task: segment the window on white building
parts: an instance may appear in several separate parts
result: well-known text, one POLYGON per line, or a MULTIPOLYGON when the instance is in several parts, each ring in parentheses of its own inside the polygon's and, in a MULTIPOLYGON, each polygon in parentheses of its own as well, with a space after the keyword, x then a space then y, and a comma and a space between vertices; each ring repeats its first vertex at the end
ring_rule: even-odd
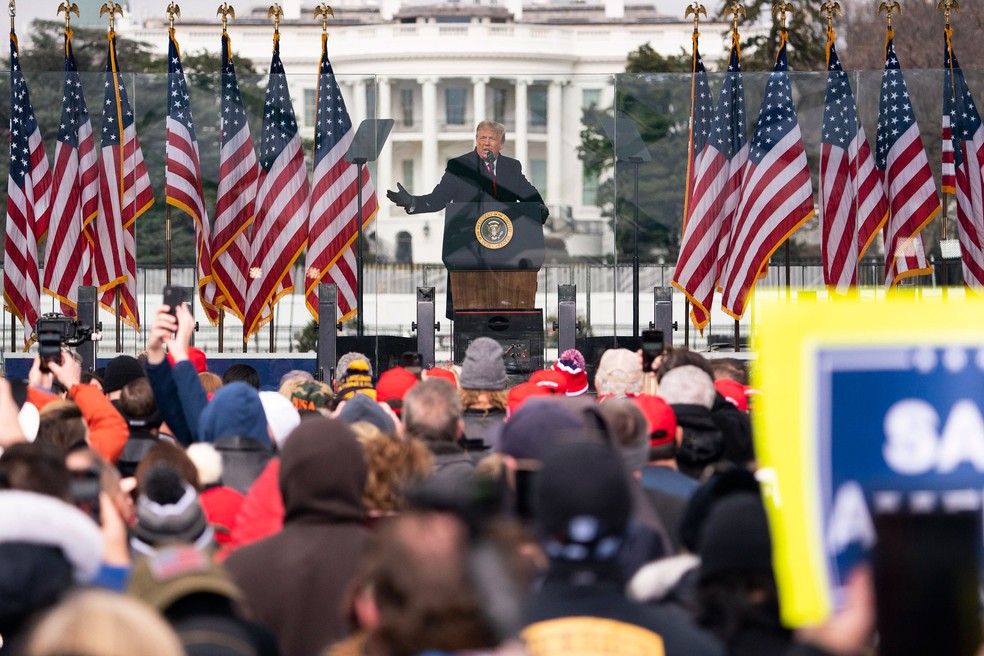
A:
POLYGON ((531 86, 528 93, 530 117, 530 126, 536 128, 544 128, 547 124, 547 91, 546 87, 540 86, 531 86))
POLYGON ((303 118, 305 126, 313 126, 315 123, 315 118, 316 98, 317 94, 316 89, 303 89, 303 118))
POLYGON ((601 90, 597 89, 584 89, 582 93, 582 109, 588 109, 593 106, 598 107, 601 101, 601 90))
POLYGON ((402 118, 402 125, 405 127, 412 127, 414 124, 414 96, 413 89, 409 88, 402 88, 400 91, 402 118))
POLYGON ((530 181, 540 193, 542 197, 546 198, 548 194, 547 183, 547 164, 546 160, 534 159, 530 163, 530 181))
POLYGON ((493 88, 493 120, 497 122, 505 124, 507 107, 507 90, 502 88, 493 88))
POLYGON ((465 125, 465 107, 467 92, 466 88, 456 87, 450 87, 445 90, 446 112, 446 121, 448 125, 465 125))
POLYGON ((410 189, 414 189, 414 182, 413 178, 414 170, 414 163, 413 159, 404 159, 402 162, 402 181, 405 187, 410 189))
POLYGON ((599 173, 585 170, 582 177, 582 204, 586 206, 596 206, 598 203, 599 173))

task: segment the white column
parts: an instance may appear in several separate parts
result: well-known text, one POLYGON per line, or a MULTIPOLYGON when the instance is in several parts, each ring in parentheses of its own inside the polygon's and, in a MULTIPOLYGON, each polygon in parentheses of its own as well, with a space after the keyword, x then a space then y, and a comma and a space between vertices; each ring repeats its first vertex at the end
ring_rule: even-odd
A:
POLYGON ((422 157, 420 183, 414 183, 420 190, 415 193, 426 193, 438 183, 438 133, 437 100, 437 77, 426 77, 419 80, 422 85, 422 157))
POLYGON ((366 94, 366 81, 363 77, 352 82, 352 95, 350 96, 352 100, 351 118, 356 129, 360 122, 366 118, 367 111, 366 94))
MULTIPOLYGON (((393 137, 392 132, 380 154, 377 164, 377 174, 376 178, 377 194, 381 196, 384 191, 396 187, 392 184, 393 174, 393 137)), ((385 77, 377 77, 376 81, 377 85, 377 113, 376 118, 388 118, 392 117, 391 83, 390 79, 385 77)), ((381 206, 386 204, 381 202, 381 206)))
POLYGON ((472 77, 473 91, 474 122, 475 124, 487 118, 486 99, 486 86, 490 80, 489 76, 481 77, 472 77))
POLYGON ((561 203, 562 169, 563 152, 562 148, 563 108, 562 97, 564 80, 556 79, 550 82, 548 93, 547 116, 547 188, 548 196, 545 200, 549 204, 554 205, 561 203))
POLYGON ((530 78, 517 78, 515 85, 515 130, 512 139, 515 156, 528 170, 529 166, 528 157, 528 87, 530 83, 530 78))

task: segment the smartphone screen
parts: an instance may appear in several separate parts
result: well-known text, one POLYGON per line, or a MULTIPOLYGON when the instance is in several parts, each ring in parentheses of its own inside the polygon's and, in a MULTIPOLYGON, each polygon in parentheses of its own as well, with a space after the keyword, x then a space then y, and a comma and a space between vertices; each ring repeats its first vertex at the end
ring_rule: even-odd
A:
POLYGON ((81 470, 71 471, 71 492, 74 505, 94 520, 97 524, 101 523, 100 512, 100 495, 101 487, 100 472, 98 467, 91 467, 81 470))
POLYGON ((163 292, 163 303, 169 306, 169 310, 170 314, 175 315, 177 306, 184 302, 184 291, 182 287, 169 285, 164 287, 163 292))
POLYGON ((662 330, 643 330, 642 335, 643 371, 649 372, 655 359, 664 352, 665 348, 664 335, 662 330))

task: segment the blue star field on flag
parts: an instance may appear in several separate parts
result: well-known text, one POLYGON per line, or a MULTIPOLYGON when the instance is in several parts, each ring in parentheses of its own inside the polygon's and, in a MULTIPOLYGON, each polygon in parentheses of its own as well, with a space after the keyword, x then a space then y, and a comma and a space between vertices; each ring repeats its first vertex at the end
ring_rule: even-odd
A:
POLYGON ((879 117, 876 146, 876 161, 879 168, 884 171, 887 166, 887 154, 899 137, 907 128, 915 122, 915 117, 909 98, 907 87, 894 47, 894 38, 888 41, 885 69, 882 78, 882 91, 880 95, 879 117))
POLYGON ((24 76, 21 68, 16 41, 12 38, 10 42, 11 52, 11 86, 10 95, 11 103, 10 132, 10 175, 15 183, 20 187, 24 187, 26 175, 30 172, 31 157, 30 138, 37 128, 37 124, 24 76))
POLYGON ((857 119, 855 98, 847 75, 844 71, 834 46, 832 45, 830 51, 830 63, 828 67, 828 73, 825 97, 827 102, 824 108, 822 141, 846 149, 857 134, 857 119))
POLYGON ((792 98, 792 94, 787 64, 786 47, 781 47, 765 92, 765 98, 761 107, 749 154, 750 161, 756 164, 760 164, 772 148, 798 124, 792 98))
POLYGON ((331 151, 341 138, 353 127, 348 114, 330 62, 325 51, 322 56, 319 71, 319 79, 318 98, 327 101, 318 103, 318 109, 316 119, 315 148, 315 169, 322 159, 331 151))
POLYGON ((268 173, 279 155, 297 133, 297 123, 289 95, 285 70, 280 56, 279 39, 275 45, 271 66, 269 85, 267 89, 264 111, 263 131, 260 150, 259 164, 268 173))

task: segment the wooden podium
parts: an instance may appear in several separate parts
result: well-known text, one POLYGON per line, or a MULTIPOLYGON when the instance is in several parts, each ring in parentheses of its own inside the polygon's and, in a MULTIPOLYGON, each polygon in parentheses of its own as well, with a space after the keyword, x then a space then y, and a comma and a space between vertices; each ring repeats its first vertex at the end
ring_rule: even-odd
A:
POLYGON ((443 260, 449 271, 451 292, 455 310, 470 309, 534 309, 537 284, 537 274, 544 261, 544 244, 539 205, 531 203, 510 203, 484 202, 480 203, 452 203, 446 209, 443 251, 443 260))
POLYGON ((535 296, 537 288, 537 271, 451 271, 450 276, 452 296, 456 308, 467 309, 531 309, 535 307, 535 296))
POLYGON ((451 204, 446 207, 443 259, 449 273, 454 322, 453 349, 455 362, 462 363, 469 344, 479 337, 493 338, 502 348, 507 373, 524 374, 543 368, 544 338, 542 309, 535 308, 538 272, 544 262, 544 239, 539 205, 530 203, 503 203, 488 201, 480 203, 451 204))

